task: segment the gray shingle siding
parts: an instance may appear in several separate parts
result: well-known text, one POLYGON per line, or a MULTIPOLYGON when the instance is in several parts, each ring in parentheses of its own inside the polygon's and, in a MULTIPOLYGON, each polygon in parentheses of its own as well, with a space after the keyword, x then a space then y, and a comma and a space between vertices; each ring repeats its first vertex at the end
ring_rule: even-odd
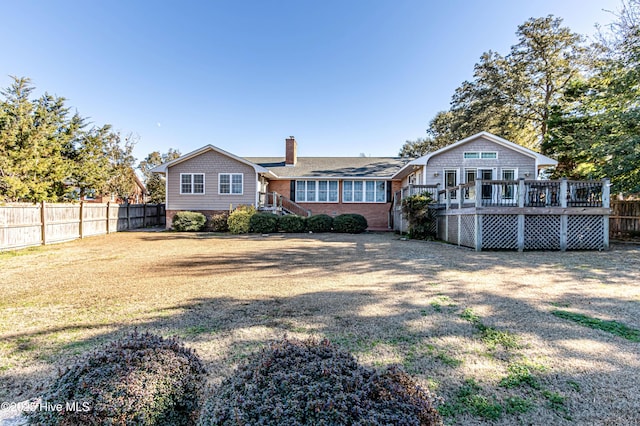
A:
POLYGON ((429 159, 426 170, 426 184, 435 184, 440 183, 441 187, 444 187, 444 175, 443 171, 446 169, 454 169, 459 170, 459 178, 464 181, 464 170, 467 168, 487 168, 495 169, 494 178, 501 179, 501 169, 517 169, 518 176, 515 178, 525 178, 525 173, 530 174, 527 178, 532 179, 536 177, 535 168, 535 159, 531 157, 483 138, 479 138, 452 149, 436 155, 429 159), (497 152, 498 159, 463 159, 464 152, 483 152, 481 151, 497 152), (439 176, 433 176, 437 172, 439 176))
POLYGON ((257 174, 253 167, 213 151, 208 151, 172 166, 168 168, 167 189, 167 210, 228 210, 230 205, 235 207, 241 204, 247 204, 254 205, 256 200, 257 186, 257 174), (243 195, 218 194, 218 173, 243 173, 243 195), (180 177, 181 173, 205 173, 205 194, 180 194, 180 177))

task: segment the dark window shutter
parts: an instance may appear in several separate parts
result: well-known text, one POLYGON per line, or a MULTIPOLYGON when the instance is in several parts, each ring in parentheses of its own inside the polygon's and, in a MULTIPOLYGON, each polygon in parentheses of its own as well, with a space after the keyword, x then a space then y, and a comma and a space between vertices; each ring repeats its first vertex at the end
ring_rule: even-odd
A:
POLYGON ((386 202, 392 202, 392 181, 387 181, 387 186, 386 191, 387 193, 386 198, 386 202))
POLYGON ((296 189, 295 181, 291 179, 290 184, 290 196, 289 198, 293 201, 295 201, 296 189))

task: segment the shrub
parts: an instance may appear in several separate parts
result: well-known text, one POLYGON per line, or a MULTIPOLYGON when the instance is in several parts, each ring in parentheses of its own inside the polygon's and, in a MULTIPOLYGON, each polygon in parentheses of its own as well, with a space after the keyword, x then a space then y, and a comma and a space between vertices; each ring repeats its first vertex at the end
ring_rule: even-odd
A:
POLYGON ((307 220, 305 217, 294 215, 286 215, 281 217, 280 216, 279 227, 283 232, 297 233, 306 231, 307 220))
POLYGON ((342 424, 377 425, 442 425, 439 414, 433 406, 432 398, 428 391, 421 388, 408 376, 397 368, 393 367, 379 373, 359 365, 353 356, 338 349, 325 340, 320 342, 291 340, 286 339, 273 344, 245 360, 237 369, 234 375, 223 382, 206 403, 199 421, 200 426, 248 424, 275 425, 283 424, 294 425, 342 424))
POLYGON ((209 217, 206 225, 206 229, 210 231, 217 232, 228 232, 229 230, 228 224, 229 212, 223 212, 214 214, 209 217))
POLYGON ((172 226, 174 230, 179 231, 203 231, 206 220, 206 217, 202 213, 189 211, 180 211, 175 214, 172 221, 172 226))
POLYGON ((403 199, 401 206, 403 215, 408 222, 408 233, 411 238, 422 239, 430 238, 435 236, 433 229, 434 216, 429 208, 429 206, 433 201, 429 193, 423 193, 410 196, 403 199))
POLYGON ((258 213, 251 216, 250 221, 250 231, 256 233, 272 233, 277 232, 278 228, 278 224, 279 220, 277 215, 270 213, 258 213))
POLYGON ((362 233, 367 229, 368 225, 365 217, 359 214, 342 214, 333 218, 333 228, 335 232, 346 233, 362 233))
POLYGON ((246 206, 240 205, 229 215, 228 222, 229 231, 234 234, 248 233, 250 229, 250 220, 253 215, 257 213, 253 206, 246 206))
POLYGON ((159 336, 134 332, 81 358, 70 368, 60 375, 43 397, 41 401, 52 404, 61 404, 63 411, 47 410, 38 410, 28 413, 29 424, 64 425, 106 424, 185 425, 195 424, 199 413, 206 372, 195 352, 186 348, 174 339, 164 339, 159 336), (77 404, 75 410, 67 408, 73 403, 77 404))
POLYGON ((311 216, 307 220, 307 230, 314 232, 331 232, 333 228, 333 219, 331 216, 324 214, 319 214, 311 216))

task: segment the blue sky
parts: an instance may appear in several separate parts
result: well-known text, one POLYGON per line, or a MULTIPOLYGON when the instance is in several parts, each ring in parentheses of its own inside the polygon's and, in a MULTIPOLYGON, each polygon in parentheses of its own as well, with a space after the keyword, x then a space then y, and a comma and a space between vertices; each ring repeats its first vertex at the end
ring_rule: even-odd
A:
POLYGON ((473 66, 484 51, 493 50, 505 54, 516 41, 516 27, 531 17, 557 15, 575 32, 592 36, 596 22, 605 25, 615 19, 607 10, 619 10, 619 0, 469 0, 431 1, 390 0, 256 1, 68 1, 5 1, 0 36, 4 42, 0 62, 0 87, 5 88, 11 83, 9 75, 31 77, 39 95, 45 91, 68 99, 68 104, 97 125, 108 123, 124 134, 132 133, 139 137, 135 152, 138 161, 154 150, 164 152, 171 147, 186 153, 209 143, 241 156, 284 156, 284 138, 295 135, 300 156, 395 156, 405 140, 424 136, 429 122, 438 111, 447 110, 452 93, 461 82, 472 77, 473 66))

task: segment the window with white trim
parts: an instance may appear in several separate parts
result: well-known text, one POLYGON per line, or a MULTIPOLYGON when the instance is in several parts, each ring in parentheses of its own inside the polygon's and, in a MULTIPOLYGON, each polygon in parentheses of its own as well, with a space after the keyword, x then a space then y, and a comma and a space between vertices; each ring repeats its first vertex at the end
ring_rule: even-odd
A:
POLYGON ((180 174, 180 194, 205 194, 205 181, 204 174, 200 173, 195 173, 191 174, 180 174))
POLYGON ((219 194, 243 195, 243 173, 219 173, 219 183, 218 187, 219 189, 219 194))
POLYGON ((332 181, 300 180, 296 180, 296 202, 338 202, 338 181, 332 181))
POLYGON ((474 152, 464 152, 463 154, 463 158, 466 159, 497 159, 498 157, 498 153, 494 151, 476 151, 474 152))
POLYGON ((360 180, 343 181, 343 202, 356 202, 379 203, 386 203, 386 181, 360 180))

